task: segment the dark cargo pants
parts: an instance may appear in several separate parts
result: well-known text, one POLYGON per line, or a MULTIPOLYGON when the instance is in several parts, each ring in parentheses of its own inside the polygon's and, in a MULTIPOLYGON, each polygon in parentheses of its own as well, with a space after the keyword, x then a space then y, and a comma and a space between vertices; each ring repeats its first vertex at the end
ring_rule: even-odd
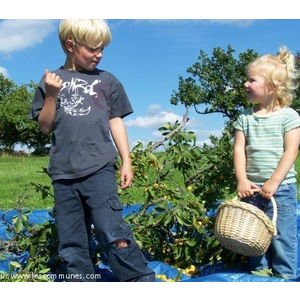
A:
POLYGON ((89 252, 89 220, 93 223, 97 239, 104 250, 113 272, 116 277, 119 281, 155 281, 155 273, 147 266, 147 262, 143 254, 136 243, 132 234, 122 217, 122 213, 123 207, 118 198, 115 174, 115 168, 113 164, 109 164, 93 174, 79 179, 65 180, 65 179, 53 181, 55 200, 55 217, 57 226, 59 241, 59 254, 62 259, 66 263, 68 275, 73 274, 72 281, 95 281, 94 272, 94 267, 89 252), (125 240, 129 246, 123 247, 117 247, 116 241, 125 240))

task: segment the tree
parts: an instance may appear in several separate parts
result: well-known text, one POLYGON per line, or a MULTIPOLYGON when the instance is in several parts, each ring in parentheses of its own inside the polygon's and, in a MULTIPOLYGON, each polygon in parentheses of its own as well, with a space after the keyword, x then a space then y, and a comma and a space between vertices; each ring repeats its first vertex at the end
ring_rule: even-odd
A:
POLYGON ((249 106, 244 91, 244 82, 246 81, 245 68, 248 63, 259 55, 254 50, 250 49, 243 53, 239 53, 238 58, 233 57, 235 50, 229 45, 226 51, 218 47, 214 48, 211 58, 204 51, 200 50, 200 54, 196 63, 191 67, 187 69, 187 72, 192 75, 184 79, 182 76, 179 76, 179 83, 178 90, 172 93, 171 103, 175 105, 181 103, 188 107, 193 106, 198 114, 203 114, 220 113, 231 122, 235 121, 241 110, 249 106))
POLYGON ((1 73, 0 74, 0 102, 4 100, 2 99, 7 95, 11 93, 15 86, 15 84, 11 80, 7 78, 1 73))
MULTIPOLYGON (((299 115, 300 113, 300 83, 299 86, 297 90, 296 91, 296 96, 291 106, 294 109, 298 112, 299 115)), ((296 55, 296 66, 299 71, 300 71, 300 52, 298 51, 296 55)), ((300 78, 299 79, 300 81, 300 78)))
POLYGON ((46 152, 44 150, 47 144, 49 144, 50 140, 49 136, 41 134, 37 122, 33 122, 28 119, 28 115, 36 86, 36 84, 32 82, 28 84, 24 84, 19 86, 15 84, 10 80, 6 79, 3 75, 0 78, 0 146, 6 150, 13 151, 14 146, 17 144, 26 145, 29 149, 34 148, 40 152, 46 152))

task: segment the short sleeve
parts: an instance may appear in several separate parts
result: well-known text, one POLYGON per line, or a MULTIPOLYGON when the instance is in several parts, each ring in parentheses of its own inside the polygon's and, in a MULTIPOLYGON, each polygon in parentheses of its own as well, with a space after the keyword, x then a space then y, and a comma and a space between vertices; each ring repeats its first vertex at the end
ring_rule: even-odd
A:
POLYGON ((133 110, 124 88, 122 84, 118 81, 116 79, 116 81, 112 86, 112 88, 110 98, 110 119, 118 117, 124 118, 125 117, 133 112, 133 110))
POLYGON ((37 121, 39 115, 42 109, 44 104, 45 94, 44 88, 45 84, 44 81, 44 77, 43 77, 40 82, 38 87, 35 92, 34 98, 32 103, 31 108, 29 112, 29 119, 37 121))
POLYGON ((240 115, 234 124, 234 128, 237 130, 243 131, 244 128, 243 123, 244 123, 243 120, 243 115, 240 115))
POLYGON ((300 127, 300 118, 298 113, 294 110, 290 108, 286 118, 285 117, 284 124, 284 132, 287 132, 298 127, 300 127))

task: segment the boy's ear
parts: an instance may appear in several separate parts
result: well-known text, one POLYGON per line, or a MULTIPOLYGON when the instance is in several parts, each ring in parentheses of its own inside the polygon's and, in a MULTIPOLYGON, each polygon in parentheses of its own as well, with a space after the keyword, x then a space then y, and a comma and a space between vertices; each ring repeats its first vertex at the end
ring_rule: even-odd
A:
POLYGON ((68 38, 65 42, 65 46, 68 52, 74 52, 74 44, 71 38, 68 38))

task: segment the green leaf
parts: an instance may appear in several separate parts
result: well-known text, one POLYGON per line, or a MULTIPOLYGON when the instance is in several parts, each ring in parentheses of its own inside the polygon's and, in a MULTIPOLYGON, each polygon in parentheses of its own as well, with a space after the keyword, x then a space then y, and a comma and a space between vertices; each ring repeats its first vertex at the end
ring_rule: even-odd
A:
POLYGON ((8 260, 8 259, 4 254, 0 253, 0 259, 3 260, 8 260))
POLYGON ((10 263, 10 267, 11 266, 15 268, 21 268, 21 265, 19 263, 15 261, 11 261, 10 263))
POLYGON ((46 269, 39 270, 40 275, 41 274, 45 274, 49 272, 50 270, 50 268, 44 268, 46 269))
POLYGON ((272 270, 265 268, 264 269, 257 271, 252 271, 250 272, 254 275, 266 277, 272 277, 273 275, 272 270))
POLYGON ((29 252, 31 257, 34 258, 36 253, 36 250, 34 246, 32 245, 30 245, 30 247, 29 252))
POLYGON ((15 225, 15 229, 16 233, 20 233, 21 232, 23 228, 23 224, 21 219, 19 218, 18 218, 15 225))

